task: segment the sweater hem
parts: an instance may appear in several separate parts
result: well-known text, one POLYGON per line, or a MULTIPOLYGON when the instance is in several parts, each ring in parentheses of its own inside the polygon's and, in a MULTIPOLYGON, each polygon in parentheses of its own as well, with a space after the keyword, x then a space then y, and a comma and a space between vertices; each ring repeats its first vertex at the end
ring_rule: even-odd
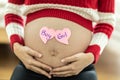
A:
POLYGON ((57 9, 42 9, 44 10, 40 10, 29 14, 27 16, 26 24, 32 21, 33 20, 38 19, 36 18, 49 17, 53 17, 60 18, 72 21, 82 26, 91 31, 93 31, 92 25, 92 21, 86 19, 82 17, 81 16, 71 12, 63 10, 57 9))

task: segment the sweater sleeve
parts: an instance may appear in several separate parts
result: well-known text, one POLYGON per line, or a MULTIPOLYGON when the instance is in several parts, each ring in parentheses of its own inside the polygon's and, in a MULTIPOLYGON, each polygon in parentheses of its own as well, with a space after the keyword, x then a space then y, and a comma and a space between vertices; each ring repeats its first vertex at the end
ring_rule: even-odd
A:
POLYGON ((93 37, 91 41, 89 46, 88 47, 85 52, 88 53, 88 52, 92 52, 94 56, 94 62, 92 63, 96 63, 98 61, 99 57, 101 54, 103 50, 107 44, 110 37, 113 31, 115 23, 114 10, 114 0, 98 0, 98 7, 99 21, 97 23, 94 28, 93 37))
POLYGON ((8 3, 6 5, 5 18, 4 16, 5 20, 6 32, 7 32, 8 38, 10 42, 11 47, 13 50, 13 44, 16 42, 21 43, 19 44, 24 45, 24 39, 23 41, 24 33, 23 27, 24 23, 23 24, 24 21, 23 20, 21 8, 24 3, 24 0, 8 0, 8 3))

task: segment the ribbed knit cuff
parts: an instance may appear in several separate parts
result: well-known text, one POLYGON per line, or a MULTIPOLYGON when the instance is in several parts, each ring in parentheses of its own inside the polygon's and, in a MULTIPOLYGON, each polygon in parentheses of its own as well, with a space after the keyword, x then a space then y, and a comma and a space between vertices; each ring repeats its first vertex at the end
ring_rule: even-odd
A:
POLYGON ((88 46, 88 47, 85 51, 85 53, 89 53, 89 52, 93 53, 94 57, 94 61, 93 64, 94 64, 98 61, 100 54, 100 47, 97 45, 92 45, 88 46))
POLYGON ((24 39, 20 36, 16 34, 12 35, 10 37, 10 45, 12 50, 14 51, 14 50, 13 46, 15 42, 20 43, 18 44, 24 45, 24 39))
POLYGON ((6 14, 5 17, 5 22, 6 26, 10 23, 12 22, 20 24, 22 27, 23 25, 23 21, 22 17, 19 16, 15 14, 6 14))
POLYGON ((106 34, 108 37, 109 39, 112 33, 114 28, 112 28, 114 27, 110 25, 105 23, 100 23, 102 24, 98 24, 95 26, 94 33, 96 33, 101 32, 106 34))

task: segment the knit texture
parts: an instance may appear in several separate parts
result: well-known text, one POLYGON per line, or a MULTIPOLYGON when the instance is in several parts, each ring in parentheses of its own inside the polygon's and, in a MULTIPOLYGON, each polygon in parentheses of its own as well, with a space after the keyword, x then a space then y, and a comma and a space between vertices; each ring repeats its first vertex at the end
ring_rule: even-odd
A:
POLYGON ((92 32, 93 32, 93 37, 90 44, 86 50, 85 52, 88 53, 90 52, 93 53, 95 59, 94 62, 95 63, 97 62, 103 50, 107 44, 110 37, 114 29, 115 18, 114 17, 114 0, 8 0, 8 2, 6 8, 5 20, 6 26, 6 31, 7 31, 9 39, 12 47, 15 42, 21 43, 20 44, 24 45, 24 39, 23 35, 24 35, 23 29, 24 25, 37 18, 44 17, 56 17, 66 19, 75 22, 84 27, 92 32), (26 20, 27 18, 26 22, 22 19, 23 15, 27 17, 26 20), (93 28, 92 22, 96 22, 97 23, 93 28), (22 8, 23 6, 24 8, 24 9, 22 8))

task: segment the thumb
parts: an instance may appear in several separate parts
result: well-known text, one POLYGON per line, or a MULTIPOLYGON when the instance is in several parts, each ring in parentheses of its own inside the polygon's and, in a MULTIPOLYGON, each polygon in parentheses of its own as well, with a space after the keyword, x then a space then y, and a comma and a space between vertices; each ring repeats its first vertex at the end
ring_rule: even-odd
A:
POLYGON ((64 63, 69 63, 77 61, 80 57, 81 54, 78 53, 78 54, 73 55, 65 58, 60 61, 64 63))
POLYGON ((27 47, 27 53, 32 56, 34 57, 38 57, 38 58, 42 57, 42 54, 36 51, 31 49, 32 48, 27 47))

